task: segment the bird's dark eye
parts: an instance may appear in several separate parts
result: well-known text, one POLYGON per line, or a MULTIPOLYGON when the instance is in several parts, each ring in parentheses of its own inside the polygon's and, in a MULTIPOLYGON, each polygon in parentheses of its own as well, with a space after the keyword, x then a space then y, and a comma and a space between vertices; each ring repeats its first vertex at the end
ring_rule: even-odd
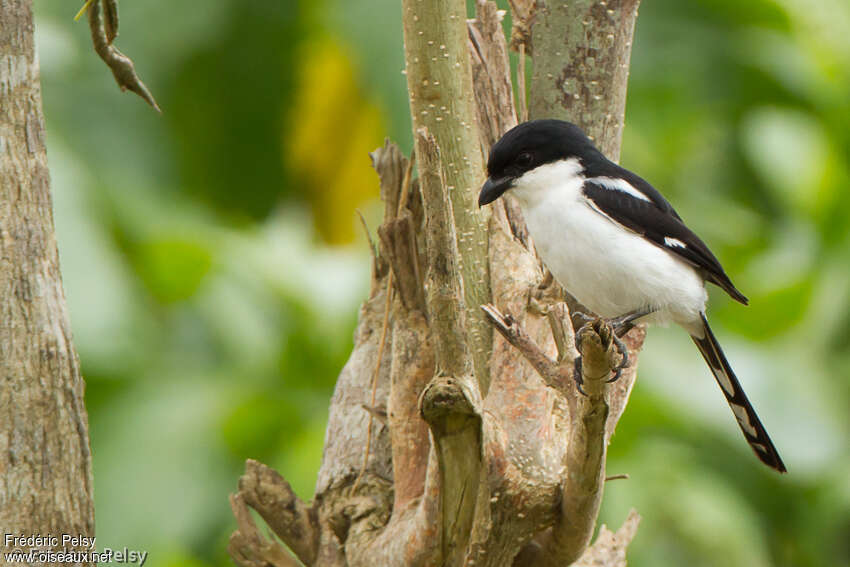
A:
POLYGON ((521 167, 526 167, 530 166, 533 162, 533 155, 529 152, 521 152, 517 157, 515 161, 516 164, 521 167))

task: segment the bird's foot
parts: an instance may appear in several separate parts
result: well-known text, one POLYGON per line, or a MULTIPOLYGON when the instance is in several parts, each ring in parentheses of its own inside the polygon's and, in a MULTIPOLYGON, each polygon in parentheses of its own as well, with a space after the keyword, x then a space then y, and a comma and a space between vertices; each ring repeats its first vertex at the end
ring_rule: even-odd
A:
MULTIPOLYGON (((635 326, 633 321, 650 313, 652 311, 643 310, 634 312, 612 319, 607 319, 596 317, 592 317, 580 312, 573 313, 574 318, 584 321, 584 323, 575 334, 575 347, 581 353, 581 337, 591 329, 602 339, 606 349, 613 343, 621 357, 620 361, 612 370, 614 374, 607 382, 612 383, 620 379, 622 372, 629 364, 629 353, 628 348, 620 337, 624 335, 635 326)), ((574 378, 579 392, 586 395, 583 389, 582 367, 581 356, 578 356, 575 361, 574 378)))
POLYGON ((654 312, 656 309, 648 308, 642 308, 617 317, 609 318, 600 318, 576 311, 572 313, 572 318, 581 322, 583 327, 599 319, 603 320, 609 324, 618 338, 625 336, 631 329, 635 327, 637 320, 654 312))

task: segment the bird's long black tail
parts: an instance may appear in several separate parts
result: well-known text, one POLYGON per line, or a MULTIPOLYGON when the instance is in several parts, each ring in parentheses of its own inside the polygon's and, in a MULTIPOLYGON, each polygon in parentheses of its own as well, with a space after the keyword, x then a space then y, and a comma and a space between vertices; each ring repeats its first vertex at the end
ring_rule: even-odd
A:
POLYGON ((746 396, 740 383, 734 373, 709 326, 704 314, 702 315, 704 338, 691 337, 711 369, 713 374, 721 388, 745 437, 759 459, 768 466, 780 472, 787 471, 776 449, 751 404, 746 396))

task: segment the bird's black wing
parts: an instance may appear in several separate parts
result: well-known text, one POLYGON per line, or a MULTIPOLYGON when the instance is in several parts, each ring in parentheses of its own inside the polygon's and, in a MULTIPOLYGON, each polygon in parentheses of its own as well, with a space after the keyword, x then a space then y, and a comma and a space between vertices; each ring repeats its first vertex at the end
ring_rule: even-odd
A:
POLYGON ((583 188, 583 193, 591 207, 611 220, 640 235, 649 241, 683 259, 698 269, 705 279, 719 286, 734 299, 746 305, 749 301, 734 286, 717 259, 701 239, 686 227, 671 205, 650 185, 641 179, 641 185, 621 176, 613 177, 586 178, 583 188))

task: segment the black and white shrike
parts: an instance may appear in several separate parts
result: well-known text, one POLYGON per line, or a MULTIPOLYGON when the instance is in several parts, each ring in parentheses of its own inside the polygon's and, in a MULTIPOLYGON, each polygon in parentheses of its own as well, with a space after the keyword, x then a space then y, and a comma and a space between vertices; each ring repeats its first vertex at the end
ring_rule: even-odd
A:
POLYGON ((492 147, 487 166, 488 178, 479 195, 479 206, 491 203, 509 190, 519 203, 540 257, 559 283, 580 302, 601 317, 613 318, 639 314, 641 322, 678 324, 687 331, 705 359, 724 394, 747 441, 762 462, 782 473, 787 470, 707 323, 705 314, 707 298, 705 282, 715 283, 737 301, 746 305, 749 300, 737 290, 708 246, 688 228, 667 200, 644 179, 608 160, 576 125, 558 120, 534 120, 511 129, 492 147))

